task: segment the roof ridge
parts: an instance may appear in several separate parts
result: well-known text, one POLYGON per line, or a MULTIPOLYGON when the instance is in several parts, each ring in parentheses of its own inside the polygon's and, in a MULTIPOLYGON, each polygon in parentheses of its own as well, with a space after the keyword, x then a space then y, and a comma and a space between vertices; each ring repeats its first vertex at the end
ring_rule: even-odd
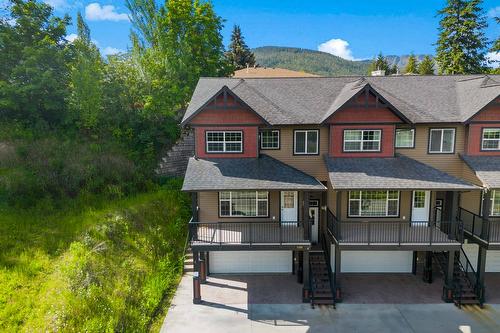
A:
MULTIPOLYGON (((273 106, 284 116, 285 116, 284 112, 285 112, 282 108, 275 104, 273 101, 258 90, 255 88, 247 84, 245 84, 245 86, 252 90, 255 93, 260 97, 273 106)), ((244 82, 242 83, 246 83, 246 81, 242 79, 244 82)))

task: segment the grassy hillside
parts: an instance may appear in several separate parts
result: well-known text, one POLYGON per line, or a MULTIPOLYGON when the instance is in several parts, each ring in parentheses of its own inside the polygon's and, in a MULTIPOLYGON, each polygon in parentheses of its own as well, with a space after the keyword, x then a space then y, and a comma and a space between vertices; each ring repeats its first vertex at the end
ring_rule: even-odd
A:
POLYGON ((182 272, 182 253, 186 239, 189 202, 188 197, 179 191, 180 182, 176 181, 158 189, 124 199, 113 200, 93 198, 91 205, 75 200, 68 201, 63 209, 47 210, 42 207, 21 209, 0 205, 0 301, 0 332, 22 332, 144 332, 159 328, 170 299, 182 272))
POLYGON ((370 61, 351 61, 323 52, 305 49, 286 47, 265 46, 253 49, 256 58, 256 62, 260 65, 266 67, 279 67, 299 71, 303 71, 324 76, 349 75, 366 75, 370 61))

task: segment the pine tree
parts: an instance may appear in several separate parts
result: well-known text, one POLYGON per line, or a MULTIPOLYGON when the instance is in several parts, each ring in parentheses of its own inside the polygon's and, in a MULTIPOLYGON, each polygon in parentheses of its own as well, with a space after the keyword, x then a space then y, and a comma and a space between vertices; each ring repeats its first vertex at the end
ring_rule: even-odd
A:
POLYGON ((385 75, 391 74, 391 69, 386 58, 385 58, 381 52, 380 52, 376 58, 374 59, 370 65, 369 70, 369 74, 374 71, 381 70, 385 71, 385 75))
POLYGON ((426 55, 422 61, 418 64, 418 74, 423 75, 433 75, 434 73, 434 62, 430 56, 426 55))
POLYGON ((438 12, 441 17, 439 31, 439 37, 437 43, 437 51, 436 60, 437 60, 440 74, 471 74, 480 73, 485 71, 486 50, 487 40, 485 36, 484 31, 487 25, 484 15, 480 6, 482 0, 447 0, 447 6, 438 12))
POLYGON ((413 53, 409 56, 408 61, 408 62, 405 67, 404 72, 407 74, 417 74, 418 72, 417 67, 418 65, 416 56, 413 53))
MULTIPOLYGON (((493 45, 491 49, 492 52, 500 52, 500 35, 493 43, 493 45)), ((497 23, 500 24, 500 17, 496 17, 494 18, 497 23)))
POLYGON ((228 59, 233 65, 236 70, 244 68, 248 66, 253 67, 255 64, 255 57, 254 55, 246 44, 242 35, 240 27, 236 24, 233 29, 231 37, 231 41, 227 55, 228 59))

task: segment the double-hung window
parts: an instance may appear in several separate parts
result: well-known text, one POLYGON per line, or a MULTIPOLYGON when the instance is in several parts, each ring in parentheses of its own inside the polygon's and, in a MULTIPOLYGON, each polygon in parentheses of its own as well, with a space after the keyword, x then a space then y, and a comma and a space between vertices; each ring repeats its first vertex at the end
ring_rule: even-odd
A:
POLYGON ((354 217, 395 217, 399 216, 399 201, 400 195, 399 191, 349 191, 349 216, 354 217))
POLYGON ((414 146, 414 142, 415 130, 413 129, 396 129, 396 134, 395 147, 398 148, 413 148, 414 146))
POLYGON ((429 142, 429 153, 454 153, 455 137, 455 128, 445 128, 443 129, 430 129, 429 142))
POLYGON ((492 203, 491 204, 491 216, 500 216, 500 190, 493 190, 491 196, 492 203))
POLYGON ((243 150, 243 135, 242 131, 206 131, 206 151, 209 153, 241 153, 243 150))
POLYGON ((344 130, 344 139, 343 146, 344 152, 375 152, 380 151, 381 135, 381 130, 344 130))
POLYGON ((223 192, 219 192, 219 213, 221 217, 268 217, 268 191, 225 191, 223 192))
POLYGON ((485 128, 483 129, 482 138, 482 150, 500 150, 500 128, 485 128))
POLYGON ((260 136, 260 148, 263 149, 279 149, 280 147, 280 131, 278 130, 272 130, 266 129, 261 131, 260 136))
POLYGON ((319 130, 294 130, 294 154, 299 155, 314 155, 319 153, 319 130))

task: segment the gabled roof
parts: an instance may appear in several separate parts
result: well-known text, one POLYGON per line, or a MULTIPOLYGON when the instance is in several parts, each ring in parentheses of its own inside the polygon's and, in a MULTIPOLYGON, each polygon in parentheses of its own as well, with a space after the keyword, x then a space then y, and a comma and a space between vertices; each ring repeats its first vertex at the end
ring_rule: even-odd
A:
POLYGON ((455 76, 390 76, 380 77, 372 76, 284 78, 201 78, 198 83, 183 119, 183 124, 223 87, 225 86, 271 125, 321 124, 325 119, 357 93, 368 85, 378 93, 401 114, 413 123, 430 123, 434 122, 463 123, 479 112, 487 105, 500 96, 500 75, 457 75, 455 76))
POLYGON ((259 158, 227 158, 205 159, 190 158, 186 172, 182 189, 184 191, 208 191, 231 190, 296 190, 323 191, 328 189, 315 178, 284 163, 266 155, 263 155, 259 158))
POLYGON ((460 155, 467 165, 474 171, 477 176, 487 188, 500 188, 500 156, 478 156, 460 155))
POLYGON ((480 189, 476 186, 468 183, 432 167, 407 157, 398 155, 392 158, 335 158, 325 157, 330 180, 334 190, 359 190, 363 189, 370 190, 384 189, 391 190, 467 190, 480 189))

